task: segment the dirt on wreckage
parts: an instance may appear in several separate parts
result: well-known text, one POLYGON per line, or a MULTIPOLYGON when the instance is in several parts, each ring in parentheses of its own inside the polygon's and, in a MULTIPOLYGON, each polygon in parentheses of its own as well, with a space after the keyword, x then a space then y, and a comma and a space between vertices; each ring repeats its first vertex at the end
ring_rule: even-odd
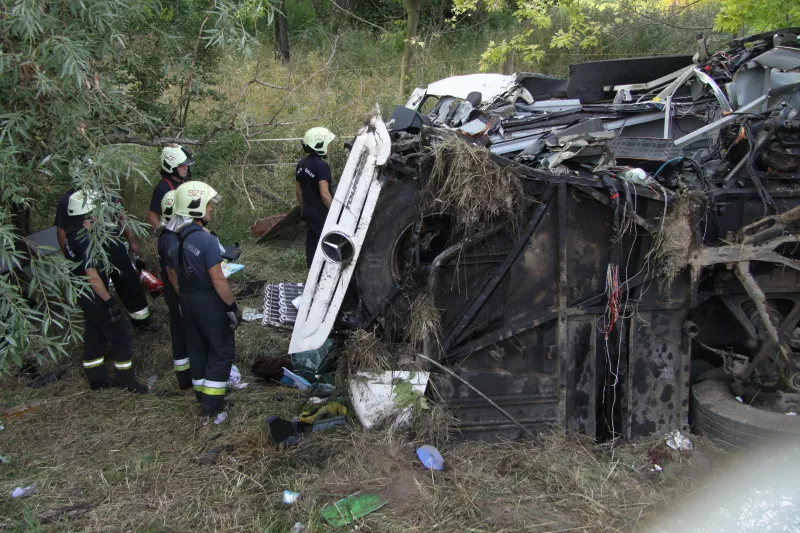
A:
MULTIPOLYGON (((405 345, 401 353, 421 353, 455 371, 455 376, 434 370, 430 395, 453 413, 462 439, 514 438, 555 428, 581 432, 600 441, 664 435, 673 429, 702 431, 730 449, 747 447, 768 437, 800 433, 797 420, 784 416, 800 404, 800 290, 797 221, 800 211, 800 31, 787 28, 732 41, 727 49, 711 52, 699 45, 695 56, 668 56, 593 62, 571 66, 568 80, 527 73, 454 77, 415 91, 406 105, 396 107, 387 123, 392 153, 373 181, 382 187, 376 202, 359 210, 360 224, 352 234, 357 264, 324 263, 324 276, 349 281, 348 290, 327 294, 321 285, 305 291, 313 316, 338 315, 332 333, 345 336, 354 329, 368 329, 389 346, 405 345), (777 419, 754 432, 735 396, 746 399, 761 395, 763 415, 777 419), (709 380, 728 391, 722 403, 704 404, 709 380), (439 316, 421 321, 413 315, 420 301, 439 316)), ((334 208, 323 233, 322 250, 336 229, 334 208)), ((300 317, 294 331, 310 329, 300 317)))

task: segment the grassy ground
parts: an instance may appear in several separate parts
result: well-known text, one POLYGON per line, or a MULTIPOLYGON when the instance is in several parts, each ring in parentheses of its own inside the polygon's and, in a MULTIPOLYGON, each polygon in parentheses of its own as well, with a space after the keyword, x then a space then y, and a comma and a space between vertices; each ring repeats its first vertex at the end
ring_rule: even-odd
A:
MULTIPOLYGON (((300 411, 303 401, 293 390, 258 382, 248 371, 254 357, 286 354, 288 334, 248 323, 238 330, 239 365, 251 387, 232 394, 237 401, 227 420, 218 426, 200 417, 193 396, 184 393, 171 398, 137 397, 118 391, 88 392, 78 361, 63 362, 69 371, 65 380, 43 389, 28 389, 28 378, 5 379, 0 385, 0 410, 38 400, 39 408, 25 417, 6 418, 0 436, 0 454, 10 456, 12 463, 0 465, 0 531, 81 531, 182 532, 187 531, 288 532, 296 521, 307 525, 310 532, 327 531, 319 513, 324 506, 356 491, 376 492, 388 500, 388 505, 359 522, 360 531, 394 532, 633 531, 666 505, 697 487, 699 474, 708 472, 717 455, 704 440, 698 440, 699 450, 686 456, 668 454, 660 458, 665 472, 651 473, 648 452, 658 441, 601 447, 580 436, 558 434, 523 443, 459 443, 456 439, 441 447, 448 467, 444 473, 426 473, 416 464, 414 436, 383 431, 366 433, 355 423, 338 430, 313 436, 296 449, 278 450, 269 445, 264 428, 265 418, 273 413, 289 418, 300 411), (38 482, 39 495, 14 500, 8 497, 13 488, 38 482), (232 446, 211 466, 197 462, 210 448, 232 446), (296 505, 286 506, 280 500, 284 488, 303 493, 296 505), (277 392, 285 393, 285 401, 275 401, 277 392)), ((264 245, 245 245, 242 260, 248 267, 234 285, 234 289, 253 279, 296 280, 303 278, 302 237, 296 233, 264 245)), ((135 362, 141 379, 158 374, 157 390, 178 390, 170 369, 169 337, 167 331, 136 337, 135 362)), ((161 300, 153 303, 155 321, 166 324, 166 308, 161 300)), ((261 301, 257 296, 239 304, 256 307, 261 301)))

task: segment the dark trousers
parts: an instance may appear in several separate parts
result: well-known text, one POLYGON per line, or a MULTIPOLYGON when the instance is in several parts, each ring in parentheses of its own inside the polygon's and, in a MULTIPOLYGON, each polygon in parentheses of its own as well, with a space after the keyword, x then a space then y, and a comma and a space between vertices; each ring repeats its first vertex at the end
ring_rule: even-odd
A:
POLYGON ((307 269, 312 265, 314 257, 324 226, 327 215, 327 210, 324 212, 319 212, 309 209, 309 212, 304 213, 304 218, 307 224, 306 229, 306 247, 307 269))
POLYGON ((204 287, 189 281, 182 276, 179 281, 180 289, 180 304, 183 312, 190 363, 190 372, 196 395, 204 414, 212 415, 223 409, 227 383, 233 362, 235 350, 235 338, 225 311, 225 305, 213 287, 204 287))
POLYGON ((174 370, 180 389, 184 390, 190 388, 192 384, 190 372, 190 361, 188 353, 186 338, 186 331, 183 318, 180 311, 180 304, 178 295, 169 281, 167 273, 162 270, 162 279, 164 282, 164 290, 163 295, 169 311, 170 329, 174 370))
POLYGON ((107 249, 109 261, 114 268, 110 270, 109 274, 120 300, 128 311, 133 325, 137 327, 146 327, 150 321, 150 315, 146 295, 139 279, 139 275, 132 263, 127 249, 122 242, 113 242, 107 249))
POLYGON ((119 381, 124 384, 130 383, 135 379, 135 375, 132 361, 133 333, 131 322, 124 317, 116 323, 112 323, 106 306, 99 298, 80 298, 79 304, 83 311, 84 319, 83 348, 83 366, 90 383, 103 383, 107 378, 105 360, 106 346, 111 345, 111 356, 115 369, 115 374, 119 381))

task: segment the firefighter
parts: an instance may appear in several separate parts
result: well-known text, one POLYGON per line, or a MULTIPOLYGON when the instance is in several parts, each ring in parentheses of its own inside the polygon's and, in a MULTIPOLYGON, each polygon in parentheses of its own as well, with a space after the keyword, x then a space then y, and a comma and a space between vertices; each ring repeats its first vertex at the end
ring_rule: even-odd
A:
POLYGON ((180 311, 178 295, 170 282, 167 267, 168 259, 170 251, 177 247, 177 238, 174 233, 166 229, 166 224, 172 219, 175 200, 175 190, 169 190, 163 196, 160 209, 162 222, 157 230, 159 234, 158 245, 158 253, 162 279, 164 283, 164 298, 169 311, 170 329, 174 369, 180 390, 185 390, 192 386, 190 371, 190 362, 187 348, 184 321, 180 311))
POLYGON ((301 145, 308 156, 298 162, 296 169, 296 197, 301 210, 301 215, 306 224, 306 249, 307 267, 310 268, 325 222, 333 198, 331 191, 331 174, 329 164, 325 161, 330 143, 337 137, 325 127, 315 127, 307 131, 303 138, 301 145))
POLYGON ((241 316, 231 290, 221 268, 222 259, 219 241, 205 229, 214 212, 214 207, 221 199, 217 192, 207 184, 195 181, 189 181, 178 187, 175 194, 175 205, 172 219, 166 228, 176 234, 178 244, 170 253, 167 265, 170 279, 179 295, 180 307, 184 320, 192 383, 204 416, 214 416, 225 408, 225 392, 235 352, 235 330, 241 322, 241 316))
POLYGON ((75 191, 69 198, 67 207, 71 216, 84 218, 81 227, 87 229, 85 233, 74 232, 67 237, 67 245, 73 257, 78 263, 76 273, 87 276, 91 289, 90 293, 79 296, 79 304, 84 314, 83 353, 83 365, 91 389, 96 390, 118 385, 133 393, 143 394, 148 392, 147 387, 136 380, 132 359, 133 331, 131 323, 120 305, 108 291, 108 278, 101 264, 89 256, 88 249, 93 221, 91 214, 95 207, 96 196, 75 191), (106 370, 105 351, 107 343, 111 348, 111 355, 115 369, 116 383, 109 381, 106 370))
MULTIPOLYGON (((109 261, 114 267, 108 274, 116 289, 118 296, 128 311, 133 326, 139 331, 158 331, 160 328, 150 322, 150 315, 147 299, 139 278, 139 273, 133 264, 130 255, 131 251, 137 257, 139 253, 139 245, 130 228, 126 228, 121 232, 128 244, 127 248, 123 242, 116 240, 112 241, 105 250, 109 261)), ((58 201, 55 223, 57 227, 57 239, 62 251, 67 258, 77 260, 74 253, 70 250, 68 245, 69 241, 83 226, 84 219, 82 215, 74 213, 73 209, 76 204, 70 204, 70 198, 76 193, 75 189, 70 189, 58 201)), ((116 202, 121 204, 121 199, 115 198, 116 202)))
POLYGON ((196 162, 190 150, 181 146, 172 144, 162 148, 160 173, 162 178, 157 185, 152 194, 149 210, 146 217, 147 222, 152 226, 154 231, 160 226, 162 211, 162 200, 167 191, 173 191, 190 177, 190 166, 196 162))

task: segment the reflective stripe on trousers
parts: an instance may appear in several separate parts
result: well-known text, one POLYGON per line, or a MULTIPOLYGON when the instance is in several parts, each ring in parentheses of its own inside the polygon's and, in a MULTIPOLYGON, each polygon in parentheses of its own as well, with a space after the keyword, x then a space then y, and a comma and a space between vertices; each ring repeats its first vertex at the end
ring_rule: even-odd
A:
POLYGON ((203 379, 199 380, 192 379, 192 383, 195 391, 214 396, 224 395, 227 390, 227 382, 222 382, 203 379))
POLYGON ((104 357, 102 357, 97 359, 89 361, 84 361, 83 363, 83 367, 86 368, 94 368, 103 365, 105 360, 104 357))
POLYGON ((130 313, 129 314, 132 320, 143 320, 148 319, 150 315, 148 306, 140 310, 130 313))

